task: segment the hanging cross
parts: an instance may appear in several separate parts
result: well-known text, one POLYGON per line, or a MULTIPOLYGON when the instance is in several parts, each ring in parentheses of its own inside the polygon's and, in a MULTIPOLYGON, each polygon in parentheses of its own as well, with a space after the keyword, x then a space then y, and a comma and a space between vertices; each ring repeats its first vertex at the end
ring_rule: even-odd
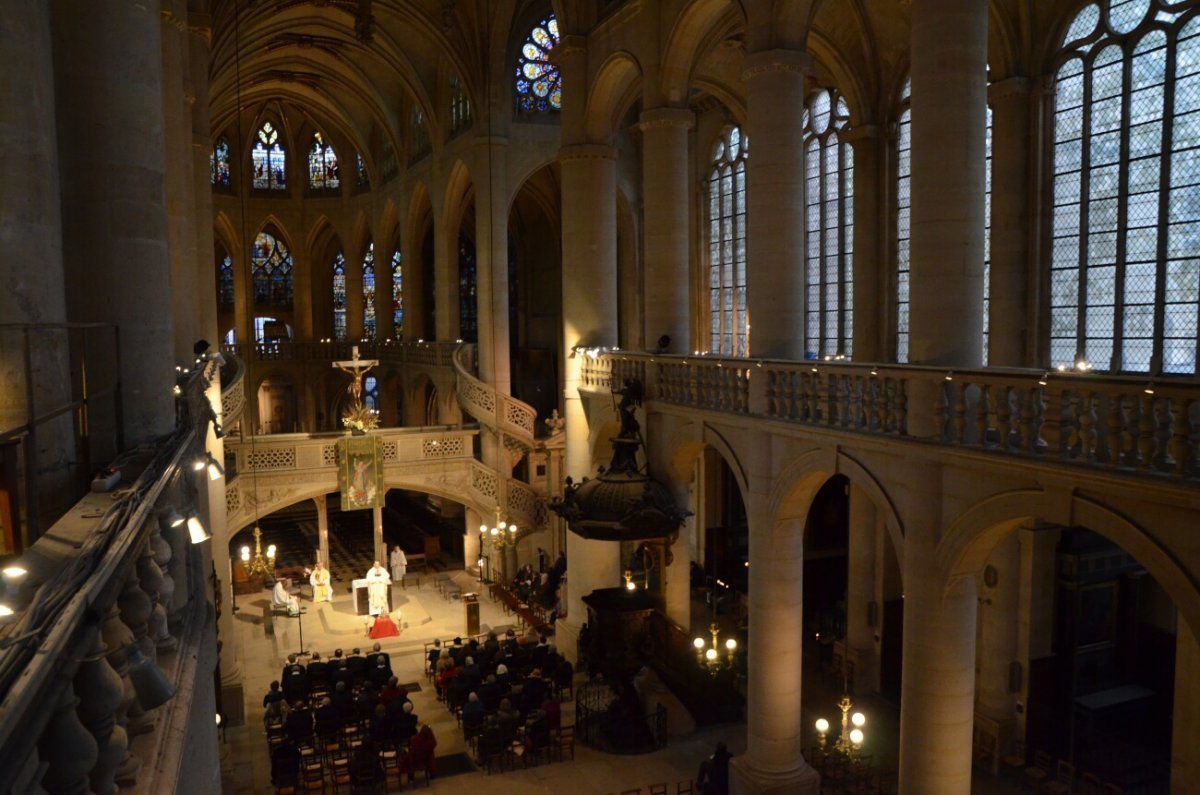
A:
POLYGON ((348 389, 356 406, 362 406, 362 380, 366 373, 379 364, 379 359, 360 359, 358 345, 353 345, 352 350, 352 359, 332 362, 332 366, 352 375, 353 381, 348 389))

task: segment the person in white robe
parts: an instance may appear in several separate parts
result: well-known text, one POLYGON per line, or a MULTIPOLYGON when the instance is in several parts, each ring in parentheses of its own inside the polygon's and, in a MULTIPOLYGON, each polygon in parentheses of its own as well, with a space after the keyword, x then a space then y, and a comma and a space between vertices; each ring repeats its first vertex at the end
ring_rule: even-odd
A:
POLYGON ((286 608, 289 615, 298 615, 300 610, 298 599, 288 591, 288 584, 286 579, 277 579, 274 587, 272 600, 273 606, 286 608))
POLYGON ((324 601, 332 602, 332 594, 330 573, 321 562, 317 562, 310 576, 310 583, 313 588, 313 600, 315 604, 324 601))
POLYGON ((379 561, 375 561, 373 567, 366 573, 365 578, 368 585, 369 614, 375 616, 388 612, 388 590, 391 583, 391 579, 387 571, 379 561))
POLYGON ((398 544, 393 550, 390 556, 390 561, 391 576, 393 581, 402 581, 406 573, 407 561, 406 557, 401 547, 398 544))

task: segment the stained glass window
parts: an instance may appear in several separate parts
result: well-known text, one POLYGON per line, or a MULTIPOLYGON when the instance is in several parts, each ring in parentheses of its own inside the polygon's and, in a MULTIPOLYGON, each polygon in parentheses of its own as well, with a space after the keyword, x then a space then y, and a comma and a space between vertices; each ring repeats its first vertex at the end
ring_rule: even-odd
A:
POLYGON ((1167 0, 1108 0, 1082 8, 1065 36, 1061 63, 1055 77, 1052 250, 1050 280, 1050 365, 1070 365, 1084 359, 1095 369, 1132 372, 1195 373, 1200 303, 1200 167, 1200 20, 1195 9, 1170 10, 1167 0))
POLYGON ((548 112, 561 110, 561 82, 558 67, 551 62, 550 52, 557 45, 559 38, 557 19, 552 15, 535 25, 522 47, 518 58, 515 79, 517 110, 523 112, 548 112))
POLYGON ((233 308, 235 299, 234 286, 233 261, 231 257, 226 255, 218 267, 218 302, 220 307, 224 309, 233 308))
POLYGON ((279 131, 267 120, 257 133, 258 140, 252 149, 253 177, 253 188, 258 189, 281 190, 286 189, 286 157, 284 148, 280 140, 279 131))
POLYGON ((984 242, 983 299, 982 312, 982 366, 987 366, 988 362, 990 295, 990 262, 992 187, 992 140, 993 136, 992 125, 992 108, 987 107, 985 137, 985 191, 984 200, 985 204, 984 217, 985 221, 984 242))
POLYGON ((372 375, 367 375, 363 381, 363 402, 365 407, 373 411, 378 411, 379 401, 378 382, 376 377, 372 375))
POLYGON ((222 137, 217 140, 210 158, 211 184, 219 188, 231 188, 231 174, 229 144, 226 138, 222 137))
POLYGON ((710 325, 710 348, 713 353, 735 356, 748 356, 748 325, 746 302, 746 165, 748 154, 748 139, 737 126, 724 131, 714 148, 708 182, 708 226, 710 325))
POLYGON ((325 142, 320 132, 315 132, 308 159, 309 175, 309 187, 313 190, 336 190, 340 184, 340 171, 337 157, 331 145, 325 142))
POLYGON ((802 135, 806 161, 806 241, 805 264, 806 303, 806 356, 812 358, 852 354, 853 302, 852 268, 853 228, 853 157, 851 145, 841 140, 841 134, 850 118, 846 102, 836 91, 822 89, 810 99, 805 113, 802 135))
POLYGON ((364 338, 371 340, 376 339, 377 333, 376 306, 375 307, 376 291, 373 243, 369 243, 363 262, 363 318, 364 338))
POLYGON ((460 338, 467 342, 477 342, 476 261, 476 251, 473 241, 460 233, 459 242, 460 321, 460 338))
POLYGON ((293 298, 293 276, 292 259, 284 243, 274 235, 264 232, 257 235, 251 255, 254 302, 256 306, 291 307, 293 298))
POLYGON ((365 189, 370 187, 370 182, 368 173, 363 159, 361 153, 356 153, 356 188, 365 189))
POLYGON ((898 116, 896 147, 897 179, 896 202, 897 210, 896 231, 896 362, 907 363, 909 354, 910 263, 911 221, 911 79, 906 81, 902 90, 898 116))
POLYGON ((333 331, 334 339, 338 341, 346 341, 347 331, 347 300, 345 266, 345 260, 343 254, 340 250, 333 261, 332 290, 333 318, 333 331))
POLYGON ((413 162, 423 157, 431 151, 431 140, 424 119, 423 113, 419 107, 414 107, 410 115, 410 158, 413 162))
POLYGON ((399 249, 395 249, 391 259, 392 277, 393 327, 393 334, 398 340, 402 333, 404 325, 403 282, 403 266, 402 255, 399 249))
POLYGON ((470 126, 472 119, 471 105, 464 86, 458 76, 453 74, 450 78, 450 105, 451 135, 456 135, 470 126))

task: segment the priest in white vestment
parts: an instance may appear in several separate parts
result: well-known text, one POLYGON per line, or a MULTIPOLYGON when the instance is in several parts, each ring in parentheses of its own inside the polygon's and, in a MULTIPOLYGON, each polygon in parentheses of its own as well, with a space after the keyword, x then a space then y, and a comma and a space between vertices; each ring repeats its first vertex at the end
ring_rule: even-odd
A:
POLYGON ((369 607, 369 615, 377 616, 388 612, 388 590, 391 583, 391 579, 387 571, 379 561, 375 561, 373 567, 366 573, 365 578, 367 582, 369 607))
POLYGON ((273 606, 286 608, 288 615, 299 615, 299 600, 289 592, 286 579, 277 579, 273 590, 273 594, 272 598, 273 606))
POLYGON ((390 563, 391 575, 393 581, 402 581, 406 573, 407 561, 406 557, 401 547, 398 544, 391 553, 389 563, 390 563))
POLYGON ((310 576, 310 582, 313 588, 313 600, 315 604, 324 601, 332 602, 332 594, 330 573, 321 562, 317 562, 310 576))

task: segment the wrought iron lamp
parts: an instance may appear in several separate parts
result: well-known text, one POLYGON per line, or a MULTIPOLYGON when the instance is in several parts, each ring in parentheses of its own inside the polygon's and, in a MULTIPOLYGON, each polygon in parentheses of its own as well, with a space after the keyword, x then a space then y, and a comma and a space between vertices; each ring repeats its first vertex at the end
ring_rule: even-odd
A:
POLYGON ((510 523, 503 517, 499 504, 495 508, 495 523, 489 526, 485 523, 480 525, 481 542, 486 538, 497 549, 502 549, 506 547, 516 545, 518 528, 515 523, 510 523))
MULTIPOLYGON (((696 637, 693 641, 699 663, 706 668, 711 675, 715 676, 718 672, 733 667, 737 645, 737 640, 731 637, 726 639, 722 645, 720 638, 720 628, 716 619, 718 599, 715 586, 711 594, 712 614, 709 630, 711 637, 711 644, 702 637, 696 637)), ((714 580, 714 584, 728 588, 726 584, 719 580, 714 580)))
MULTIPOLYGON (((833 747, 835 752, 851 756, 857 753, 863 745, 865 738, 862 728, 866 722, 866 716, 861 712, 851 713, 853 705, 849 695, 845 693, 837 704, 841 712, 841 728, 840 733, 833 747)), ((819 738, 819 747, 824 749, 830 726, 829 721, 822 717, 817 720, 815 725, 819 738)))

